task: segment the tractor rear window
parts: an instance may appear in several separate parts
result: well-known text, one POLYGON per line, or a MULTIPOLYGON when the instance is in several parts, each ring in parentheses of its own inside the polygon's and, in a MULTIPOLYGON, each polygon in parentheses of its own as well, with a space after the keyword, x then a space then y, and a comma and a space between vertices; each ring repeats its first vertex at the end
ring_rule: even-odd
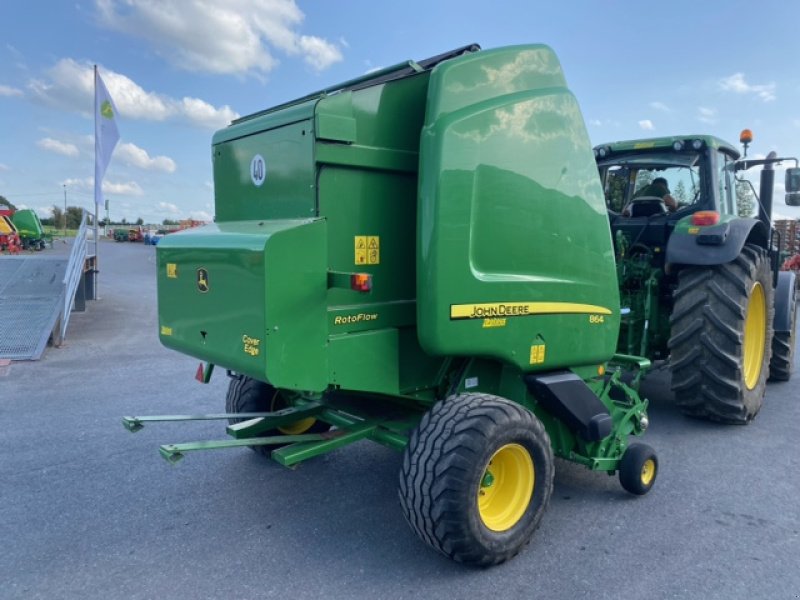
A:
MULTIPOLYGON (((644 197, 662 199, 668 194, 673 198, 679 211, 698 202, 701 193, 700 158, 698 154, 654 153, 645 155, 613 157, 599 165, 607 206, 610 212, 630 215, 630 206, 634 199, 644 197)), ((665 205, 664 212, 668 212, 665 205)))

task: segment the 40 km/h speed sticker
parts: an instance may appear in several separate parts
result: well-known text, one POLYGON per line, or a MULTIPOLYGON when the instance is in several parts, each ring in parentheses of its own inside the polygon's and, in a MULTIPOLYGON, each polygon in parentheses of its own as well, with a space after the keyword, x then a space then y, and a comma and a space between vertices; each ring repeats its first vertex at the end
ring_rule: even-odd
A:
POLYGON ((264 158, 260 154, 256 154, 251 160, 250 169, 251 180, 256 187, 260 187, 264 182, 266 178, 266 166, 264 158))

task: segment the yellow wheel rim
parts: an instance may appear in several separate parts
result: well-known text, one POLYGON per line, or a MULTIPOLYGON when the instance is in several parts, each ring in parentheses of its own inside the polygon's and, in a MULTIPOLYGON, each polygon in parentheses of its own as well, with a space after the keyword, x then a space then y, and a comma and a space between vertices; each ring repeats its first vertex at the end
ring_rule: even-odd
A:
POLYGON ((656 467, 654 459, 649 459, 644 462, 642 467, 640 475, 641 483, 646 486, 649 486, 652 482, 655 476, 656 472, 656 467))
MULTIPOLYGON (((310 429, 316 422, 315 417, 309 417, 288 425, 284 425, 277 428, 279 432, 285 435, 299 435, 304 433, 310 429)), ((280 393, 277 389, 270 403, 270 412, 274 412, 280 410, 289 406, 285 400, 281 397, 280 393)))
POLYGON ((763 361, 766 337, 766 306, 764 290, 760 282, 755 282, 751 291, 744 326, 744 344, 743 367, 745 384, 748 390, 752 390, 757 384, 759 380, 763 361))
POLYGON ((513 527, 521 519, 528 507, 533 493, 535 481, 535 472, 532 458, 527 450, 519 444, 506 444, 496 451, 486 467, 478 489, 478 508, 480 516, 485 526, 492 531, 505 531, 513 527))

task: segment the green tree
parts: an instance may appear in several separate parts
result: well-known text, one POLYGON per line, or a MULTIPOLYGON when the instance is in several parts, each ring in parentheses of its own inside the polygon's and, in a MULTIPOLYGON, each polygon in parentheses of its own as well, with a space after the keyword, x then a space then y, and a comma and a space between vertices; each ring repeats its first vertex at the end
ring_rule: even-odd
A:
POLYGON ((654 176, 651 171, 643 170, 639 170, 636 175, 636 178, 634 188, 634 194, 653 182, 654 176))
POLYGON ((688 204, 688 199, 687 192, 683 181, 681 180, 677 184, 673 193, 674 198, 678 201, 679 204, 688 204))
POLYGON ((53 224, 56 228, 65 229, 66 225, 64 219, 64 211, 57 205, 53 205, 51 210, 53 215, 53 224))
POLYGON ((13 210, 16 210, 16 206, 4 197, 4 196, 0 195, 0 205, 6 206, 13 210))
POLYGON ((757 205, 755 194, 750 184, 742 181, 736 181, 736 192, 737 214, 742 217, 749 217, 754 215, 757 205))
POLYGON ((79 207, 72 206, 68 206, 66 214, 66 225, 68 229, 79 229, 83 215, 83 209, 79 207))
POLYGON ((162 223, 162 225, 166 226, 179 225, 179 221, 176 220, 164 219, 162 223))
POLYGON ((144 225, 144 222, 142 218, 140 217, 136 219, 135 225, 140 226, 144 225))

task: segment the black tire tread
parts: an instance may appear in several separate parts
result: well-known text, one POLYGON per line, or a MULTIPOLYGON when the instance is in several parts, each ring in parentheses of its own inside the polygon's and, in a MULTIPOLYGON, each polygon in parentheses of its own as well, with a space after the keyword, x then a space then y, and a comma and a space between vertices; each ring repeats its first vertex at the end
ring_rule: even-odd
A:
POLYGON ((671 336, 668 343, 670 350, 671 389, 675 394, 675 401, 680 410, 690 416, 731 424, 746 424, 755 417, 763 402, 764 388, 771 356, 773 312, 771 273, 766 250, 748 243, 737 258, 730 263, 705 267, 686 267, 678 275, 678 286, 674 294, 674 309, 670 318, 671 336), (755 281, 760 281, 765 294, 767 326, 765 354, 761 376, 753 390, 747 390, 744 384, 743 365, 744 324, 749 291, 755 281))
POLYGON ((530 540, 530 536, 537 527, 552 493, 554 472, 552 451, 548 435, 540 422, 530 411, 519 405, 497 397, 485 394, 463 394, 436 403, 423 417, 418 427, 412 432, 403 459, 398 488, 402 511, 410 526, 424 542, 442 554, 459 562, 479 566, 498 564, 515 556, 530 540), (471 471, 471 467, 491 444, 496 432, 511 427, 530 429, 546 450, 545 467, 541 473, 537 464, 535 497, 539 491, 538 486, 544 486, 542 492, 544 500, 536 507, 529 534, 524 542, 510 547, 489 550, 475 543, 462 520, 464 491, 460 485, 471 471))

